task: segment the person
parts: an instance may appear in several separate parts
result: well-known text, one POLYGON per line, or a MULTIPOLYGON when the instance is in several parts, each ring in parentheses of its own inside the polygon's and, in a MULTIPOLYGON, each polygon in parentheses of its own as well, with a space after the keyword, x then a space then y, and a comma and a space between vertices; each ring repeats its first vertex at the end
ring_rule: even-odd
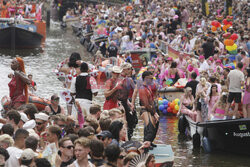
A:
MULTIPOLYGON (((26 138, 25 141, 25 148, 29 148, 33 150, 35 153, 37 150, 38 146, 38 142, 39 142, 37 138, 33 136, 30 136, 26 138)), ((30 133, 29 131, 29 135, 32 135, 30 133)))
POLYGON ((28 167, 33 166, 35 165, 35 161, 34 160, 36 156, 38 156, 37 152, 36 154, 32 149, 29 148, 25 148, 27 149, 24 149, 21 155, 20 160, 21 167, 28 167))
POLYGON ((177 69, 182 70, 182 72, 186 71, 187 63, 185 59, 184 58, 184 53, 181 52, 179 55, 179 57, 176 61, 177 65, 177 69))
POLYGON ((105 155, 107 159, 107 162, 105 167, 113 167, 117 166, 117 161, 120 155, 121 150, 120 150, 119 146, 118 146, 115 144, 111 144, 107 146, 105 150, 105 155))
POLYGON ((196 95, 196 88, 199 82, 199 81, 196 80, 197 76, 196 72, 192 72, 191 75, 191 81, 187 82, 186 86, 185 87, 185 88, 190 87, 192 90, 192 94, 195 99, 196 95))
POLYGON ((216 84, 212 84, 210 91, 210 93, 207 99, 208 101, 208 116, 209 120, 212 113, 213 106, 216 104, 220 97, 220 94, 218 92, 218 86, 216 84))
POLYGON ((8 134, 9 136, 13 136, 14 132, 14 127, 10 124, 5 124, 2 126, 1 133, 2 134, 8 134))
POLYGON ((103 110, 109 110, 113 108, 117 108, 118 106, 118 91, 117 91, 121 86, 121 82, 119 82, 119 76, 121 72, 121 71, 120 67, 116 66, 114 66, 112 70, 112 78, 108 80, 107 80, 104 92, 105 100, 103 107, 103 110))
POLYGON ((82 109, 85 111, 84 116, 90 115, 89 114, 89 109, 92 103, 93 96, 97 96, 98 93, 96 80, 88 74, 89 68, 87 63, 83 62, 80 66, 80 70, 81 72, 77 77, 73 79, 70 90, 71 94, 71 95, 75 95, 76 100, 78 101, 82 109))
POLYGON ((23 126, 26 122, 30 121, 29 120, 26 114, 22 112, 20 112, 20 116, 21 116, 18 126, 19 128, 23 128, 23 126))
POLYGON ((199 73, 202 73, 204 71, 208 71, 209 70, 209 66, 206 60, 205 61, 205 57, 203 55, 199 56, 199 58, 200 62, 199 73))
MULTIPOLYGON (((59 78, 58 79, 62 81, 64 85, 64 86, 67 90, 66 89, 65 93, 70 93, 69 89, 70 89, 73 79, 77 77, 76 76, 80 74, 80 68, 79 68, 81 64, 82 63, 80 54, 76 52, 73 52, 70 57, 65 60, 57 65, 56 74, 59 78), (69 65, 67 66, 69 67, 64 67, 65 64, 69 65), (60 77, 61 75, 65 77, 60 77)), ((69 115, 71 115, 72 111, 72 101, 66 101, 67 103, 67 110, 69 115)))
POLYGON ((35 161, 36 167, 51 167, 51 165, 47 159, 45 158, 39 158, 35 159, 35 161))
POLYGON ((25 68, 23 59, 19 57, 17 57, 13 59, 11 63, 11 68, 14 72, 14 75, 8 85, 9 87, 11 101, 10 108, 16 109, 20 106, 28 102, 28 89, 27 85, 31 84, 30 83, 30 81, 27 77, 25 73, 25 68))
POLYGON ((74 153, 75 151, 76 160, 70 165, 68 166, 71 167, 80 167, 84 166, 89 167, 94 167, 94 165, 89 161, 88 160, 88 154, 89 154, 91 150, 90 149, 90 140, 87 138, 80 138, 76 140, 74 144, 75 148, 74 153))
POLYGON ((210 37, 206 38, 205 37, 205 41, 202 46, 201 46, 203 50, 205 60, 206 59, 210 58, 209 57, 214 55, 214 48, 215 48, 213 44, 213 39, 210 37))
POLYGON ((56 162, 56 166, 65 167, 66 167, 71 164, 75 161, 73 154, 74 150, 74 146, 70 138, 69 137, 65 137, 59 140, 59 153, 58 153, 60 157, 60 160, 57 164, 56 162))
POLYGON ((18 125, 21 119, 21 116, 19 112, 15 110, 11 110, 7 113, 7 117, 6 122, 7 124, 11 124, 14 128, 14 132, 19 128, 18 125))
POLYGON ((211 114, 210 120, 220 120, 225 118, 226 111, 225 110, 227 102, 227 97, 226 93, 222 93, 222 94, 219 99, 215 104, 212 109, 210 114, 211 114))
POLYGON ((144 122, 144 141, 149 141, 152 143, 153 141, 156 136, 157 131, 156 130, 156 123, 158 122, 159 118, 159 116, 155 110, 154 103, 153 95, 151 89, 148 88, 148 86, 152 84, 153 76, 151 72, 147 71, 144 71, 142 75, 143 84, 140 86, 139 91, 139 97, 140 101, 141 109, 140 115, 144 122))
POLYGON ((108 55, 110 59, 111 64, 116 65, 117 58, 118 48, 115 43, 116 42, 112 41, 111 42, 107 49, 108 53, 108 55))
POLYGON ((177 69, 177 63, 176 62, 172 62, 172 63, 168 71, 168 79, 172 79, 173 80, 172 85, 173 85, 177 82, 180 77, 179 73, 177 69))
POLYGON ((186 87, 184 91, 185 93, 183 97, 182 95, 180 102, 181 100, 180 109, 177 115, 181 114, 180 113, 181 111, 181 113, 189 115, 195 122, 196 118, 196 114, 193 110, 194 98, 192 94, 192 89, 190 87, 186 87))
POLYGON ((104 148, 106 148, 110 143, 111 145, 112 139, 112 133, 111 132, 107 130, 104 130, 98 134, 97 137, 97 138, 103 142, 104 148))
POLYGON ((35 129, 36 133, 39 135, 40 139, 40 143, 41 147, 44 147, 45 146, 45 142, 47 142, 47 136, 46 129, 48 122, 49 116, 46 114, 41 112, 36 114, 35 115, 36 126, 35 129))
POLYGON ((245 68, 249 67, 249 65, 250 61, 248 56, 247 56, 245 51, 241 51, 241 55, 242 59, 241 62, 243 63, 243 67, 242 70, 243 72, 245 68))
POLYGON ((29 86, 29 90, 32 95, 36 90, 37 92, 37 86, 36 82, 33 81, 33 75, 31 74, 29 74, 28 77, 30 81, 31 84, 29 86))
POLYGON ((7 150, 10 156, 10 157, 6 163, 6 167, 20 167, 19 161, 18 160, 21 156, 22 153, 25 146, 25 139, 28 137, 29 133, 27 130, 19 128, 15 133, 14 140, 14 145, 12 147, 8 147, 7 150))
POLYGON ((128 139, 130 140, 133 135, 133 132, 135 127, 137 123, 137 118, 136 111, 132 110, 131 109, 131 105, 129 99, 128 101, 129 95, 129 93, 134 91, 135 87, 135 86, 134 82, 130 76, 131 76, 132 65, 128 63, 125 63, 121 65, 122 71, 120 78, 122 81, 122 88, 118 90, 118 98, 122 105, 125 110, 127 124, 128 126, 128 139))
POLYGON ((245 90, 243 98, 243 112, 244 118, 250 118, 250 67, 248 67, 245 69, 246 75, 245 90))
POLYGON ((60 97, 59 99, 58 95, 55 94, 51 96, 51 104, 49 104, 49 105, 45 107, 45 111, 49 112, 51 116, 52 115, 61 114, 65 114, 64 108, 60 105, 59 104, 60 97))
POLYGON ((110 133, 111 132, 113 140, 112 139, 112 143, 117 144, 119 147, 122 142, 127 140, 127 136, 126 127, 124 124, 124 123, 119 120, 116 120, 112 122, 109 128, 110 133))
POLYGON ((103 159, 104 155, 104 145, 100 140, 94 139, 95 140, 91 140, 90 145, 91 152, 90 153, 91 157, 90 162, 94 164, 96 167, 103 166, 105 164, 105 160, 103 159))
POLYGON ((229 115, 229 109, 233 100, 235 101, 235 105, 234 110, 232 114, 234 116, 231 118, 235 119, 237 116, 237 118, 240 116, 238 110, 239 103, 241 103, 241 95, 242 93, 241 86, 245 85, 244 84, 244 75, 242 71, 241 70, 243 67, 243 63, 239 62, 237 64, 237 68, 233 70, 230 71, 228 75, 228 79, 227 79, 229 90, 229 95, 227 104, 226 109, 226 115, 229 115))
POLYGON ((0 166, 4 167, 6 162, 9 158, 10 155, 9 154, 7 150, 3 148, 0 148, 0 166))
POLYGON ((154 167, 155 165, 155 156, 152 154, 150 154, 147 159, 145 165, 145 167, 154 167))
POLYGON ((101 112, 102 112, 101 110, 101 106, 97 104, 93 104, 92 106, 91 104, 90 111, 91 116, 97 120, 101 119, 100 118, 101 112))
POLYGON ((6 148, 11 147, 12 147, 14 143, 14 141, 11 136, 10 136, 7 134, 4 134, 0 135, 0 148, 8 149, 6 148))

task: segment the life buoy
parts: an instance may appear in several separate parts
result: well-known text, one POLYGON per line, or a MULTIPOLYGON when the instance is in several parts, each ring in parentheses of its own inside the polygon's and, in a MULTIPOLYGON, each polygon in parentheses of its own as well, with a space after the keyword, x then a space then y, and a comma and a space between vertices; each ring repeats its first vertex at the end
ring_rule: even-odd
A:
POLYGON ((32 103, 37 107, 37 109, 40 111, 44 110, 47 105, 51 104, 50 100, 38 97, 39 96, 29 95, 29 101, 27 102, 32 103))

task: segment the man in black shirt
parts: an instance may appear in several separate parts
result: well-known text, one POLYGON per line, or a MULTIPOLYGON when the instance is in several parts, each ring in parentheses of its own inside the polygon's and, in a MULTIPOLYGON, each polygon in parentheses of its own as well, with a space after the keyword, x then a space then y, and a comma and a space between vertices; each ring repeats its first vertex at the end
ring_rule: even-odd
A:
POLYGON ((108 47, 108 50, 107 48, 109 55, 109 57, 117 57, 118 50, 117 46, 116 46, 114 41, 112 41, 108 47))
POLYGON ((192 94, 194 97, 195 99, 196 95, 195 97, 196 93, 196 88, 199 82, 196 80, 197 75, 196 72, 192 72, 191 75, 191 81, 190 81, 186 84, 185 88, 189 87, 192 88, 192 94))
POLYGON ((204 44, 202 46, 205 59, 208 59, 209 57, 214 55, 214 50, 213 39, 212 38, 208 38, 204 44))
MULTIPOLYGON (((59 151, 60 161, 58 162, 57 163, 60 163, 61 160, 61 162, 60 167, 66 167, 74 162, 75 160, 73 156, 74 145, 73 144, 69 137, 66 137, 62 138, 59 142, 59 151)), ((58 165, 60 164, 56 164, 58 165)))

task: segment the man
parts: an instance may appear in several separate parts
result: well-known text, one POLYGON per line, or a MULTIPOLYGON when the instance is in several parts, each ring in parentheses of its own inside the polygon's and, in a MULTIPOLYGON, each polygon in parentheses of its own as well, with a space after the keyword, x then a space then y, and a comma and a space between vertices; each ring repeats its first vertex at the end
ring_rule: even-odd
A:
POLYGON ((108 130, 110 125, 111 125, 112 120, 111 119, 109 116, 103 116, 101 117, 100 118, 99 123, 101 130, 101 131, 108 130))
POLYGON ((36 132, 39 136, 41 141, 40 142, 40 143, 42 147, 46 145, 45 144, 44 142, 48 141, 47 140, 46 125, 47 127, 49 116, 46 114, 41 112, 37 114, 35 114, 36 128, 35 127, 36 132))
POLYGON ((33 166, 35 165, 35 161, 34 161, 36 156, 37 156, 39 155, 32 150, 33 149, 28 148, 24 150, 21 155, 20 160, 21 167, 28 167, 33 166))
POLYGON ((0 148, 0 166, 4 167, 6 162, 9 158, 9 154, 7 150, 3 148, 0 148))
POLYGON ((119 147, 120 146, 118 146, 115 144, 111 144, 107 146, 105 150, 105 155, 107 159, 108 162, 106 163, 106 167, 112 167, 117 166, 117 161, 119 157, 121 151, 119 147))
POLYGON ((101 110, 101 106, 97 104, 93 104, 92 106, 91 104, 90 111, 91 116, 97 120, 101 119, 100 118, 100 115, 102 111, 101 110))
POLYGON ((237 68, 233 70, 230 71, 228 75, 228 79, 227 79, 229 90, 228 102, 226 108, 226 114, 228 114, 229 109, 233 100, 235 101, 235 105, 233 113, 233 119, 240 116, 239 112, 238 111, 238 106, 240 102, 241 104, 241 96, 242 92, 241 87, 244 86, 244 75, 242 71, 240 70, 243 68, 243 64, 240 62, 237 63, 237 68))
POLYGON ((32 93, 33 94, 37 89, 36 81, 35 83, 32 78, 33 78, 33 75, 31 74, 29 74, 28 77, 31 83, 29 86, 29 90, 31 94, 32 93))
POLYGON ((121 103, 125 110, 127 124, 128 126, 128 139, 130 140, 133 134, 133 130, 135 127, 137 123, 137 118, 136 111, 131 110, 131 105, 129 100, 128 99, 130 91, 134 92, 135 86, 134 82, 130 76, 131 76, 132 65, 128 63, 125 63, 121 65, 122 71, 120 79, 122 80, 122 85, 121 89, 118 90, 118 98, 121 102, 121 103))
POLYGON ((209 69, 209 66, 206 60, 205 61, 205 57, 202 55, 200 56, 199 57, 200 63, 199 72, 201 73, 205 71, 206 73, 209 69))
POLYGON ((65 114, 64 108, 59 104, 60 98, 59 99, 58 95, 55 94, 51 96, 51 104, 50 104, 45 107, 45 111, 47 111, 51 114, 49 115, 64 114, 65 114))
POLYGON ((56 114, 58 115, 54 116, 53 121, 54 121, 54 125, 55 125, 59 126, 62 131, 63 131, 67 124, 67 117, 65 115, 61 114, 56 114))
POLYGON ((19 128, 18 125, 20 121, 21 117, 20 113, 18 111, 14 110, 10 110, 7 114, 6 124, 7 122, 7 124, 11 124, 14 128, 14 132, 19 128))
POLYGON ((8 149, 6 148, 13 146, 14 142, 14 141, 11 136, 10 136, 6 134, 2 134, 4 135, 0 135, 0 148, 8 149))
POLYGON ((48 160, 51 164, 53 167, 56 163, 56 162, 52 155, 54 155, 58 153, 59 145, 58 143, 60 138, 61 138, 61 129, 57 126, 52 125, 50 126, 49 127, 47 131, 47 139, 49 143, 45 148, 43 152, 43 154, 42 152, 44 158, 48 159, 48 160))
POLYGON ((118 47, 116 45, 114 41, 111 41, 111 42, 107 49, 111 64, 115 65, 117 60, 118 47))
POLYGON ((59 144, 60 156, 60 160, 61 160, 60 164, 58 164, 55 166, 60 165, 60 167, 66 167, 74 162, 74 160, 75 160, 73 156, 74 146, 70 138, 69 137, 65 137, 61 139, 60 138, 59 144))
POLYGON ((94 164, 97 167, 101 166, 105 164, 105 160, 103 159, 104 153, 104 145, 100 140, 94 139, 95 140, 91 140, 90 145, 91 152, 90 153, 91 157, 90 162, 94 164))
POLYGON ((26 138, 25 143, 25 148, 29 148, 33 150, 35 153, 38 147, 38 139, 37 138, 33 136, 30 136, 26 138))
POLYGON ((5 124, 2 126, 1 133, 2 134, 8 134, 9 136, 13 136, 14 132, 14 129, 12 125, 10 124, 5 124))
POLYGON ((106 130, 105 130, 101 132, 97 135, 97 138, 103 142, 104 147, 105 149, 108 145, 112 143, 112 133, 110 131, 106 130))
POLYGON ((208 59, 209 57, 214 55, 214 49, 213 38, 209 37, 210 38, 204 38, 205 42, 206 43, 203 43, 202 47, 205 59, 208 59))
POLYGON ((80 67, 81 74, 72 80, 70 91, 71 91, 71 95, 76 95, 75 97, 78 102, 79 102, 81 107, 83 111, 83 115, 85 116, 89 115, 89 109, 92 103, 93 95, 96 96, 98 93, 96 80, 93 77, 89 76, 88 71, 89 71, 88 64, 84 62, 83 62, 80 67))
POLYGON ((155 110, 153 95, 153 94, 149 86, 152 85, 153 77, 152 73, 148 71, 146 71, 142 74, 143 84, 140 86, 139 91, 139 96, 140 100, 141 110, 140 114, 144 122, 144 141, 150 141, 152 146, 152 143, 155 137, 156 137, 157 129, 156 125, 159 120, 159 116, 155 110))
POLYGON ((76 162, 75 160, 69 167, 80 167, 91 166, 89 167, 95 166, 90 162, 88 160, 88 155, 90 152, 90 140, 87 138, 80 138, 75 141, 75 150, 74 150, 76 158, 76 162))
POLYGON ((106 99, 104 103, 103 110, 110 110, 110 109, 119 107, 118 104, 118 90, 121 86, 121 82, 119 80, 119 76, 121 72, 121 71, 120 67, 116 66, 114 66, 112 70, 112 78, 108 80, 107 79, 106 86, 106 90, 105 88, 104 93, 105 99, 106 99))
POLYGON ((10 157, 7 162, 6 165, 6 167, 20 167, 18 159, 20 158, 22 153, 25 146, 25 140, 28 136, 29 134, 27 130, 23 129, 18 129, 15 134, 14 139, 14 146, 12 147, 8 147, 7 150, 10 156, 10 157))
POLYGON ((196 88, 199 82, 199 81, 196 80, 197 76, 196 72, 192 72, 191 75, 191 81, 187 82, 186 86, 185 87, 185 88, 190 87, 192 90, 192 94, 195 99, 196 95, 196 88))

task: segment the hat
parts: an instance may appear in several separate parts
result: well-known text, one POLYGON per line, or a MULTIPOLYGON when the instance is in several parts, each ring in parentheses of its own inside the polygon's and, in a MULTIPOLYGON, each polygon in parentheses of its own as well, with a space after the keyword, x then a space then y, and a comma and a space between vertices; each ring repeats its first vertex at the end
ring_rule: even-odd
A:
POLYGON ((106 137, 111 138, 112 138, 112 133, 110 131, 106 130, 103 131, 98 134, 97 133, 97 137, 108 138, 106 137))
POLYGON ((26 122, 25 122, 23 126, 23 129, 27 129, 26 130, 35 128, 36 124, 35 120, 30 120, 26 122))
POLYGON ((198 28, 197 33, 202 33, 202 31, 203 33, 202 28, 198 28))
POLYGON ((198 59, 204 59, 206 58, 202 55, 198 57, 200 58, 198 59))
POLYGON ((25 113, 21 112, 20 114, 21 116, 21 120, 26 123, 26 122, 30 120, 28 118, 27 115, 25 113))
POLYGON ((38 140, 40 140, 40 138, 38 134, 33 130, 35 129, 27 129, 28 133, 29 131, 29 136, 33 136, 34 137, 38 140))
POLYGON ((129 63, 123 63, 121 66, 121 68, 122 70, 132 68, 132 65, 129 63))
POLYGON ((28 148, 24 150, 21 155, 20 159, 23 160, 30 160, 39 155, 32 150, 33 149, 28 148))
POLYGON ((178 19, 179 17, 180 16, 176 15, 172 18, 174 19, 178 19))
POLYGON ((210 58, 209 56, 209 60, 212 61, 213 59, 212 55, 210 58))
POLYGON ((121 73, 122 70, 121 69, 119 66, 114 66, 112 70, 112 72, 117 73, 121 73))
POLYGON ((48 121, 49 117, 47 114, 43 113, 39 112, 41 113, 35 114, 35 118, 38 119, 45 121, 48 121))
POLYGON ((215 63, 221 63, 221 60, 219 59, 215 61, 217 62, 215 63))
POLYGON ((142 39, 140 36, 137 36, 136 39, 138 41, 142 39))
POLYGON ((173 58, 172 57, 168 57, 167 60, 169 61, 173 61, 173 58))

